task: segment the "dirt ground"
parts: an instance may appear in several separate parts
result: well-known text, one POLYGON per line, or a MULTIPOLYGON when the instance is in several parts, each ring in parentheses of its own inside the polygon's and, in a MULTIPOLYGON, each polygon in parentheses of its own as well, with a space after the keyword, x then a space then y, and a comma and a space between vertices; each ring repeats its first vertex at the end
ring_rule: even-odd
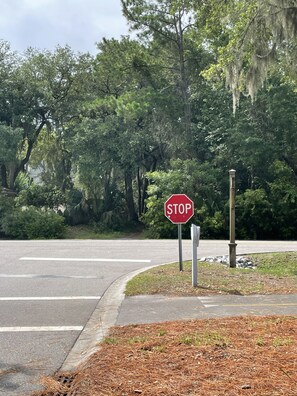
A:
POLYGON ((98 352, 93 355, 88 362, 75 373, 59 373, 60 379, 44 378, 42 383, 48 388, 38 396, 133 396, 137 395, 152 396, 297 396, 297 317, 292 316, 288 317, 248 317, 169 322, 158 324, 134 325, 112 328, 109 335, 102 344, 98 352), (61 381, 66 379, 66 385, 61 385, 61 381))

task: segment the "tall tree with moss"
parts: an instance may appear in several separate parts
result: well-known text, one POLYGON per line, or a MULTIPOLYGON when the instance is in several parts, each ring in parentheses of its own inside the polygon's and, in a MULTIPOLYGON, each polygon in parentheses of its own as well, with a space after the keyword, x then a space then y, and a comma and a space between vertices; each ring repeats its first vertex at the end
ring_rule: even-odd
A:
POLYGON ((214 45, 218 60, 204 74, 208 76, 216 76, 225 77, 227 84, 233 92, 234 111, 239 103, 241 93, 248 95, 254 100, 259 89, 267 77, 269 71, 276 64, 283 69, 286 78, 290 78, 296 83, 297 76, 296 72, 297 0, 227 0, 219 3, 214 0, 204 3, 203 11, 206 30, 209 45, 214 45), (219 44, 217 37, 221 37, 219 44))

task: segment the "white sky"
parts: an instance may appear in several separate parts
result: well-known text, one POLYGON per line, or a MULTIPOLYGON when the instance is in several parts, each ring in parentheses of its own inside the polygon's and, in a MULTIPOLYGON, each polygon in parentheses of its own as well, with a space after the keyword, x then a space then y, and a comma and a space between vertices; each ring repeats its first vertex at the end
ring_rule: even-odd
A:
POLYGON ((12 49, 21 52, 25 50, 30 46, 41 50, 44 49, 54 50, 57 45, 63 46, 67 44, 75 51, 87 52, 88 51, 93 54, 97 52, 95 43, 101 41, 102 37, 119 39, 121 35, 128 35, 128 29, 124 17, 122 16, 120 0, 0 0, 0 38, 9 42, 12 49))

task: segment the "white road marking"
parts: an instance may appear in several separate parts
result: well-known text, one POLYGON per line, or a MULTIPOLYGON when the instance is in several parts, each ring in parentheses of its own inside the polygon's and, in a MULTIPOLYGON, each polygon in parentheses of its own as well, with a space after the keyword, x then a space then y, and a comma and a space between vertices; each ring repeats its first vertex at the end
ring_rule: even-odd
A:
POLYGON ((100 296, 61 296, 57 297, 0 297, 0 301, 49 301, 68 300, 98 300, 102 297, 100 296))
MULTIPOLYGON (((285 306, 283 307, 290 306, 297 306, 297 303, 293 302, 283 303, 275 303, 271 302, 267 303, 263 302, 257 303, 239 303, 241 302, 235 303, 218 303, 218 299, 216 299, 213 297, 198 297, 199 301, 202 303, 205 308, 218 307, 263 307, 278 306, 280 307, 285 306)), ((249 296, 250 299, 250 297, 255 297, 253 296, 249 296)))
POLYGON ((37 257, 22 257, 18 260, 27 261, 53 261, 74 262, 113 262, 134 263, 151 263, 151 260, 133 259, 114 259, 94 258, 57 258, 37 257))
POLYGON ((278 306, 297 306, 297 303, 269 303, 247 304, 243 304, 237 303, 239 304, 223 304, 220 306, 225 307, 253 307, 278 306))
POLYGON ((204 302, 208 301, 212 301, 215 299, 213 297, 209 297, 205 296, 206 297, 198 297, 199 300, 203 302, 206 301, 204 302))
POLYGON ((217 304, 213 304, 216 302, 213 297, 198 297, 199 301, 202 303, 205 308, 210 308, 220 306, 217 304))
POLYGON ((81 331, 83 330, 83 326, 42 326, 40 327, 0 327, 0 333, 9 332, 50 332, 69 331, 81 331))
POLYGON ((60 275, 40 274, 0 274, 0 278, 45 278, 49 278, 49 279, 53 278, 53 279, 57 278, 84 279, 96 279, 99 277, 95 276, 74 276, 60 275))
POLYGON ((218 307, 219 305, 205 304, 203 304, 205 308, 218 307))

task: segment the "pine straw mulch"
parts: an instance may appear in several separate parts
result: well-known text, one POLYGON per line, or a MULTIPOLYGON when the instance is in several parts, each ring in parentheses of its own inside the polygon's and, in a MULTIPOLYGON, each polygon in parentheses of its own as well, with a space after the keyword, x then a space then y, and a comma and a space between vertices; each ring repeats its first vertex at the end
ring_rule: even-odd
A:
POLYGON ((47 391, 38 395, 47 396, 59 395, 76 396, 190 396, 293 396, 297 396, 297 317, 291 316, 246 317, 184 321, 117 327, 112 328, 108 336, 102 344, 100 348, 76 374, 70 388, 66 393, 56 393, 52 382, 47 391))

